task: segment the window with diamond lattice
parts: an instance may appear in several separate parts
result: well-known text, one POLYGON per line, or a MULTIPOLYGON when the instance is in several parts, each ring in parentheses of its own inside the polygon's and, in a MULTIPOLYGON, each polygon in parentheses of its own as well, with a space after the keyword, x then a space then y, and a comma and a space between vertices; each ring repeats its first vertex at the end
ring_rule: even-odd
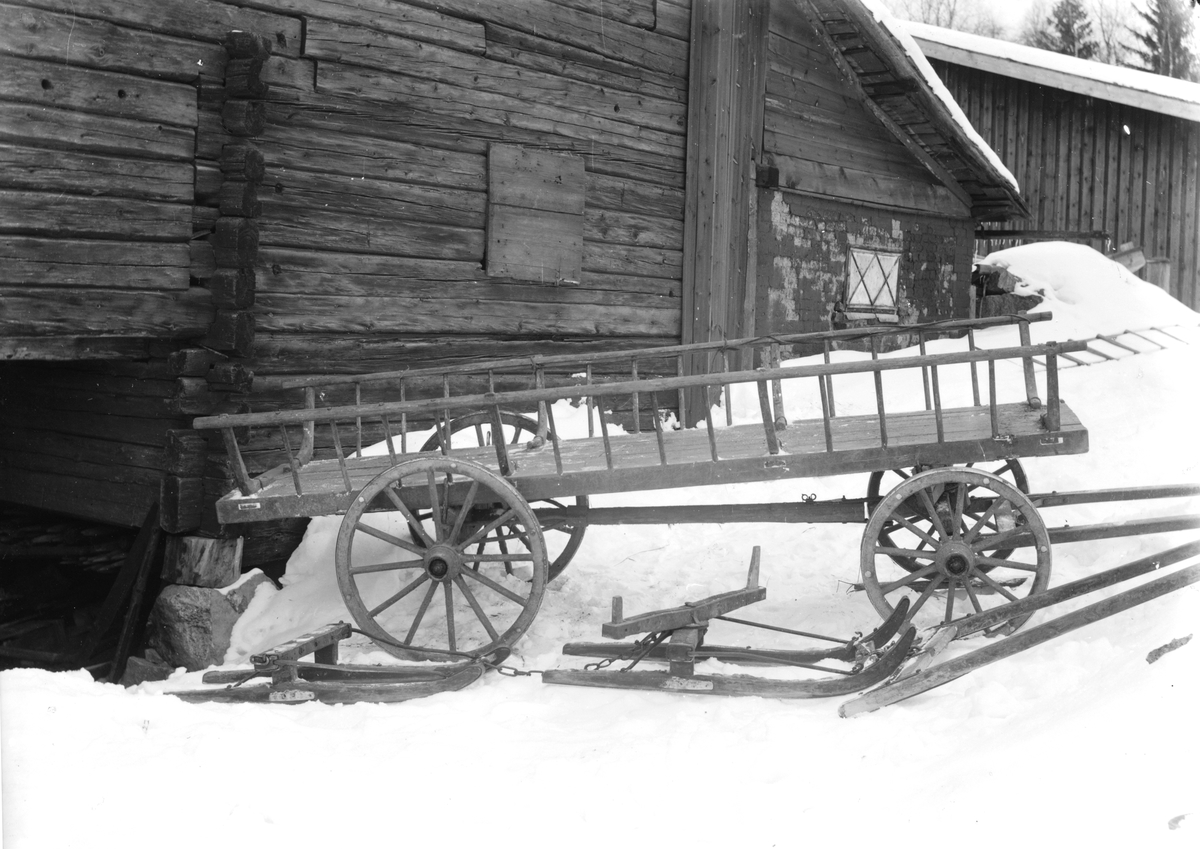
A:
POLYGON ((846 317, 852 319, 875 319, 881 321, 897 321, 897 297, 900 257, 897 253, 851 248, 848 269, 845 304, 846 317))

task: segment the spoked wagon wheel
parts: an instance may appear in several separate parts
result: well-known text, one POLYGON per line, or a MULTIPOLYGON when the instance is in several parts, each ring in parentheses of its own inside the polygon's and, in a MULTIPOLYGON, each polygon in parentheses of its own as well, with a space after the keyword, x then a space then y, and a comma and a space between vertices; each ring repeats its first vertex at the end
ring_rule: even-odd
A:
MULTIPOLYGON (((1021 463, 1015 459, 1009 459, 966 464, 966 468, 973 468, 1000 477, 1024 494, 1029 492, 1028 480, 1021 463)), ((917 466, 912 468, 872 472, 868 481, 867 496, 871 503, 900 483, 931 467, 917 466)), ((902 557, 892 557, 899 566, 910 572, 920 568, 920 563, 913 559, 902 557)), ((913 521, 927 531, 933 528, 933 522, 926 516, 916 516, 913 521)), ((885 527, 880 539, 886 545, 891 545, 890 536, 890 528, 885 527)), ((999 551, 994 555, 999 558, 1005 558, 1013 552, 1009 549, 999 551)))
POLYGON ((547 578, 546 550, 541 530, 528 504, 512 485, 480 464, 437 456, 404 461, 376 477, 363 488, 342 520, 336 544, 336 573, 343 598, 359 627, 393 655, 408 659, 447 659, 446 651, 478 655, 502 646, 510 648, 532 623, 541 603, 547 578), (496 541, 507 540, 503 551, 496 551, 496 541))
MULTIPOLYGON (((580 547, 586 530, 585 524, 563 520, 543 520, 541 525, 546 544, 549 562, 548 579, 552 581, 563 572, 580 547)), ((492 445, 491 415, 485 413, 473 413, 449 420, 448 439, 451 448, 474 448, 492 445)), ((538 422, 533 418, 517 413, 501 411, 500 415, 506 443, 514 448, 537 438, 538 422)), ((575 506, 586 508, 590 505, 587 496, 568 496, 555 499, 533 502, 534 507, 543 510, 575 506)), ((445 428, 440 427, 420 448, 421 452, 441 451, 445 428)), ((499 544, 502 548, 506 543, 502 540, 499 544)))
MULTIPOLYGON (((1048 531, 1032 502, 1013 485, 992 474, 959 467, 927 470, 911 476, 890 492, 875 508, 864 532, 860 555, 863 584, 873 606, 882 617, 889 616, 900 598, 912 594, 909 622, 925 627, 1027 597, 1045 589, 1050 577, 1051 549, 1048 531), (917 565, 910 571, 896 561, 909 560, 917 565)), ((1029 615, 1010 621, 1009 630, 1017 628, 1029 615)))

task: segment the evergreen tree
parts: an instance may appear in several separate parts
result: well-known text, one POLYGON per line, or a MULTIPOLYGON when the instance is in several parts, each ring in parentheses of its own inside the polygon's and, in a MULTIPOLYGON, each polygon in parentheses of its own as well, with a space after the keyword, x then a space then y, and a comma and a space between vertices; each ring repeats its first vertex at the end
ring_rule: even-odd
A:
POLYGON ((1045 21, 1045 28, 1032 33, 1032 46, 1084 59, 1093 59, 1099 51, 1099 44, 1092 36, 1092 24, 1085 9, 1080 0, 1061 0, 1053 8, 1050 15, 1045 21))
POLYGON ((1145 9, 1135 7, 1136 14, 1141 19, 1142 29, 1129 28, 1135 41, 1127 48, 1135 59, 1129 66, 1180 79, 1196 79, 1198 70, 1196 58, 1187 45, 1194 27, 1193 10, 1194 0, 1148 0, 1145 9))

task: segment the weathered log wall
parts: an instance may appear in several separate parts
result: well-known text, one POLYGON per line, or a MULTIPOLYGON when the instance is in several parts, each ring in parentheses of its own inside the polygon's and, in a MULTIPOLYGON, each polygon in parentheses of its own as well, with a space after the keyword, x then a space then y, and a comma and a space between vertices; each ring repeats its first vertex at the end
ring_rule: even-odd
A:
POLYGON ((795 4, 773 4, 769 35, 763 144, 765 166, 771 170, 760 181, 757 215, 758 284, 757 295, 758 332, 804 332, 854 322, 845 318, 851 248, 877 250, 899 258, 895 312, 883 320, 910 323, 937 317, 965 316, 968 312, 973 222, 970 209, 926 168, 867 107, 865 98, 839 66, 810 21, 795 4))

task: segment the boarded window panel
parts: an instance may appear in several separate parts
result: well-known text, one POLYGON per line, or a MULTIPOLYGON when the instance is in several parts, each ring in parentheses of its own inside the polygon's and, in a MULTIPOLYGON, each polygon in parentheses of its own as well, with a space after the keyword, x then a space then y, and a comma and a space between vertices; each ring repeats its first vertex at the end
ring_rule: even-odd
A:
POLYGON ((897 294, 899 274, 899 254, 880 251, 851 248, 847 283, 846 316, 852 319, 866 319, 873 318, 883 321, 897 321, 897 294))
POLYGON ((581 157, 494 143, 489 149, 488 173, 487 270, 489 275, 551 283, 561 280, 578 281, 582 274, 585 174, 581 157))

